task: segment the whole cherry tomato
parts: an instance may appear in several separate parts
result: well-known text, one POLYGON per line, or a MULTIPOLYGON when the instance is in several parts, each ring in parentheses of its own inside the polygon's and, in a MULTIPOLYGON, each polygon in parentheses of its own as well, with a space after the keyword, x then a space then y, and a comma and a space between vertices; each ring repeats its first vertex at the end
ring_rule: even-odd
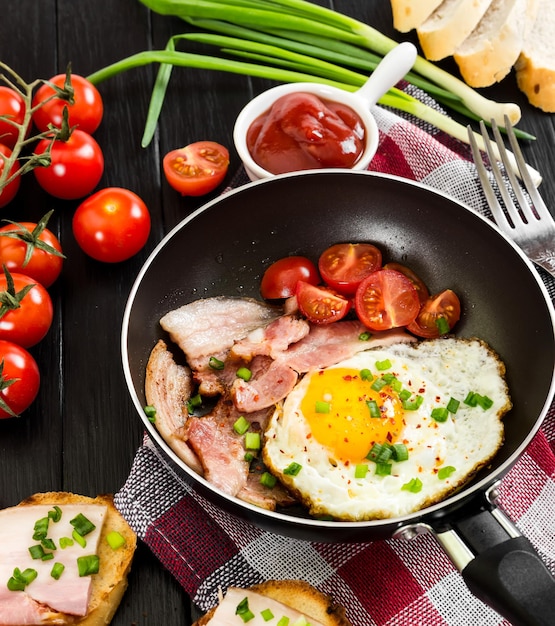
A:
MULTIPOLYGON (((33 171, 39 184, 46 192, 55 197, 68 200, 81 198, 92 192, 99 182, 102 176, 104 168, 104 159, 102 151, 95 139, 86 132, 75 129, 67 141, 54 140, 51 151, 51 164, 46 167, 36 167, 33 171)), ((37 145, 35 153, 39 155, 46 152, 51 140, 43 139, 37 145)))
POLYGON ((0 86, 0 142, 12 149, 17 141, 19 130, 16 125, 22 125, 25 117, 25 104, 23 98, 19 92, 7 86, 0 86))
POLYGON ((265 271, 261 282, 260 291, 263 298, 268 299, 280 299, 289 297, 295 295, 297 283, 300 279, 316 286, 320 281, 318 271, 314 263, 308 258, 301 256, 290 256, 279 259, 270 265, 265 271))
MULTIPOLYGON (((19 175, 3 188, 0 191, 0 208, 6 206, 16 195, 20 186, 20 176, 19 175)), ((4 166, 4 162, 3 157, 9 158, 12 154, 12 150, 3 144, 0 144, 0 156, 0 165, 0 174, 2 173, 4 166)), ((19 170, 19 166, 16 161, 10 171, 10 176, 19 170)))
POLYGON ((40 373, 36 362, 30 353, 22 347, 10 341, 0 340, 0 419, 17 416, 30 406, 36 397, 40 386, 40 373))
POLYGON ((147 242, 151 225, 150 214, 145 204, 139 196, 126 189, 113 187, 100 190, 82 202, 75 212, 72 223, 73 231, 76 241, 86 254, 97 260, 111 263, 123 261, 131 257, 141 250, 147 242))
POLYGON ((76 74, 71 74, 71 86, 66 87, 74 93, 70 100, 55 96, 56 92, 51 83, 61 90, 65 87, 67 78, 66 74, 60 74, 53 77, 39 88, 35 94, 32 104, 33 108, 40 106, 33 112, 33 120, 37 128, 42 132, 47 131, 50 123, 57 127, 61 127, 64 107, 68 107, 69 121, 69 127, 77 126, 81 130, 90 134, 94 133, 100 124, 103 116, 103 104, 101 96, 96 87, 85 78, 76 74))

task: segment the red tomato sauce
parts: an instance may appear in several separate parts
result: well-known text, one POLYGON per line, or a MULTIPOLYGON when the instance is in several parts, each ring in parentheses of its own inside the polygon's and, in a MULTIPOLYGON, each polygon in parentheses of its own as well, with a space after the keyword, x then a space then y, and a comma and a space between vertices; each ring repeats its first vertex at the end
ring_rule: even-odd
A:
POLYGON ((280 97, 271 108, 252 123, 247 133, 247 147, 256 163, 273 174, 309 169, 332 167, 350 168, 360 159, 365 147, 365 129, 362 120, 351 108, 340 103, 323 100, 312 94, 306 93, 294 93, 280 97))

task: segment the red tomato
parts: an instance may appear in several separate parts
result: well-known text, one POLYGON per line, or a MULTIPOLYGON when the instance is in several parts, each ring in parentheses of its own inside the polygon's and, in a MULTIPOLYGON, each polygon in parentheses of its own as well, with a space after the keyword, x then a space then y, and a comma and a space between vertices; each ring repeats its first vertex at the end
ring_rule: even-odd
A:
POLYGON ((58 277, 62 269, 63 259, 62 249, 58 239, 46 226, 47 221, 51 214, 51 211, 38 223, 31 222, 11 223, 0 228, 0 263, 6 266, 10 272, 24 273, 28 276, 45 287, 49 287, 58 277))
POLYGON ((314 263, 308 258, 301 256, 289 256, 278 260, 270 265, 266 270, 262 278, 260 290, 263 298, 268 299, 280 299, 289 297, 295 295, 296 291, 297 281, 302 280, 313 285, 317 285, 320 281, 318 271, 314 263))
POLYGON ((391 262, 384 265, 384 269, 390 269, 398 271, 404 274, 408 278, 409 278, 415 287, 418 293, 421 305, 429 298, 429 292, 427 287, 420 277, 409 268, 399 263, 391 262))
POLYGON ((333 289, 345 295, 353 295, 361 281, 368 275, 381 268, 382 258, 380 250, 372 244, 362 243, 339 243, 330 247, 321 254, 318 263, 318 267, 323 281, 333 289))
POLYGON ((12 149, 17 141, 19 130, 14 124, 23 125, 25 114, 25 104, 23 98, 20 93, 10 87, 0 86, 0 142, 12 149))
MULTIPOLYGON (((16 195, 20 185, 20 176, 17 176, 13 181, 0 190, 0 208, 6 206, 16 195)), ((0 144, 0 154, 8 158, 12 155, 12 150, 3 144, 0 144)), ((18 170, 19 167, 16 161, 10 171, 10 176, 18 170)), ((4 162, 2 157, 0 157, 0 175, 4 167, 4 162)))
POLYGON ((35 360, 28 351, 13 342, 0 340, 0 419, 17 416, 30 406, 36 397, 40 386, 40 373, 35 360))
MULTIPOLYGON (((51 164, 47 167, 37 167, 33 171, 38 182, 43 189, 51 195, 58 198, 69 200, 81 198, 92 192, 99 182, 102 176, 104 168, 104 160, 102 150, 93 137, 83 131, 77 130, 73 131, 67 142, 59 140, 54 141, 51 153, 51 164)), ((50 139, 42 139, 35 150, 36 154, 43 154, 50 143, 50 139)))
POLYGON ((420 337, 427 338, 436 338, 443 334, 450 331, 460 318, 461 306, 458 296, 451 289, 446 289, 440 293, 430 296, 422 306, 415 320, 407 325, 407 330, 420 337))
POLYGON ((147 207, 140 197, 127 189, 113 187, 100 190, 82 202, 75 212, 72 223, 74 236, 80 246, 86 254, 97 260, 111 263, 123 261, 131 257, 141 250, 147 242, 151 225, 150 214, 147 207))
POLYGON ((215 189, 224 180, 229 164, 229 152, 225 147, 217 143, 209 141, 199 141, 182 148, 174 150, 166 154, 163 160, 163 170, 169 185, 185 196, 202 196, 215 189))
POLYGON ((407 325, 415 319, 420 309, 420 304, 417 291, 411 281, 403 273, 388 269, 381 269, 371 274, 360 283, 355 296, 355 308, 360 321, 372 330, 379 331, 407 325))
MULTIPOLYGON (((71 74, 71 88, 73 92, 73 97, 71 101, 55 96, 55 89, 47 83, 43 84, 36 92, 32 103, 33 108, 43 103, 33 114, 33 120, 39 131, 44 132, 48 130, 49 123, 58 128, 61 127, 64 107, 68 107, 69 121, 69 127, 77 126, 82 131, 92 134, 100 125, 103 115, 103 104, 101 96, 96 87, 85 78, 75 74, 71 74)), ((54 76, 48 82, 63 90, 66 80, 66 74, 61 74, 54 76)))
POLYGON ((12 273, 11 278, 13 285, 10 284, 9 275, 4 274, 0 276, 0 296, 2 296, 2 305, 0 309, 0 339, 12 342, 26 348, 33 346, 43 339, 51 325, 53 317, 53 306, 50 296, 44 287, 26 275, 17 273, 12 273), (17 301, 15 305, 6 304, 6 293, 17 301))
POLYGON ((311 322, 317 324, 326 324, 338 321, 346 316, 351 307, 351 301, 325 287, 313 285, 304 281, 298 281, 297 286, 296 295, 299 309, 304 316, 311 322))

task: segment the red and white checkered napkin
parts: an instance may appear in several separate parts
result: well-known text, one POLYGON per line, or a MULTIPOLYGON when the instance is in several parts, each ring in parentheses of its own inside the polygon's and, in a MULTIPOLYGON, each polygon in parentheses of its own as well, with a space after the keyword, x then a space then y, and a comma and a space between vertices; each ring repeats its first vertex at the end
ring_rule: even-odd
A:
MULTIPOLYGON (((391 540, 350 544, 333 544, 303 541, 272 534, 222 512, 186 485, 164 461, 146 435, 144 443, 138 451, 128 480, 116 496, 116 506, 165 567, 173 574, 200 609, 206 610, 217 603, 217 591, 232 586, 247 586, 267 579, 302 578, 331 595, 345 607, 353 626, 476 626, 492 626, 508 623, 470 594, 461 576, 430 535, 421 535, 411 541, 391 540)), ((370 169, 417 180, 455 196, 482 213, 487 214, 469 154, 468 147, 433 128, 383 109, 375 109, 380 132, 380 147, 370 169)), ((551 570, 555 573, 555 407, 552 407, 540 431, 501 485, 501 505, 520 529, 532 542, 551 570)), ((555 297, 555 281, 542 273, 551 297, 555 297)), ((234 183, 246 181, 243 174, 234 183)))

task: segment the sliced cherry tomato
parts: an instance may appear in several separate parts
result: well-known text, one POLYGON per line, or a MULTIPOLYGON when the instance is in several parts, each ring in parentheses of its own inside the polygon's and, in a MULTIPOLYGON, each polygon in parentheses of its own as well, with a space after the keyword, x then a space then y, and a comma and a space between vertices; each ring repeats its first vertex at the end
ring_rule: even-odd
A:
POLYGON ((351 307, 351 301, 339 294, 335 293, 326 287, 316 286, 301 280, 297 284, 296 296, 299 308, 301 312, 310 322, 323 325, 338 321, 346 316, 351 307))
POLYGON ((13 124, 22 125, 25 117, 25 104, 23 98, 20 93, 9 87, 4 86, 0 86, 0 142, 12 149, 17 141, 19 129, 13 124))
MULTIPOLYGON (((68 200, 81 198, 92 192, 99 182, 102 176, 104 168, 104 159, 102 151, 95 139, 86 132, 75 129, 67 141, 55 140, 52 146, 51 155, 51 164, 47 167, 37 167, 33 171, 39 184, 46 192, 55 197, 68 200)), ((43 139, 38 144, 35 150, 36 154, 44 153, 50 143, 50 139, 43 139)))
POLYGON ((13 342, 23 347, 27 348, 35 345, 44 338, 51 325, 53 317, 53 306, 52 301, 46 289, 39 283, 24 274, 6 272, 0 276, 0 300, 2 304, 0 308, 0 339, 13 342))
POLYGON ((417 291, 412 282, 403 273, 389 269, 381 269, 367 276, 358 287, 355 297, 355 308, 360 321, 372 330, 380 331, 407 325, 415 319, 420 309, 420 304, 417 291))
POLYGON ((0 228, 0 263, 6 266, 11 273, 15 272, 25 274, 45 287, 49 287, 57 278, 61 271, 64 259, 60 241, 46 226, 52 211, 47 214, 37 223, 31 222, 11 223, 0 228))
POLYGON ((30 406, 36 397, 40 386, 40 373, 36 362, 30 353, 22 347, 10 341, 0 340, 0 419, 17 416, 30 406))
POLYGON ((319 284, 320 278, 318 271, 314 263, 309 259, 303 256, 289 256, 278 260, 273 263, 266 269, 262 278, 260 290, 263 298, 268 299, 280 299, 289 297, 295 295, 296 291, 297 281, 302 280, 313 285, 319 284))
MULTIPOLYGON (((5 207, 16 195, 20 186, 20 176, 18 176, 2 189, 0 191, 0 208, 5 207)), ((3 144, 0 144, 0 153, 8 158, 12 155, 12 150, 3 144)), ((19 168, 18 164, 15 162, 10 171, 10 176, 16 172, 19 168)), ((4 162, 2 157, 0 157, 0 175, 4 167, 4 162)))
POLYGON ((163 160, 163 170, 169 185, 185 196, 202 196, 212 191, 224 180, 229 164, 229 152, 225 147, 215 142, 207 141, 200 141, 178 149, 174 150, 166 154, 163 160))
POLYGON ((122 188, 113 187, 100 190, 83 201, 77 209, 74 215, 72 225, 75 238, 85 253, 97 260, 110 263, 124 261, 139 252, 147 242, 150 233, 151 221, 148 209, 142 199, 132 191, 122 188))
POLYGON ((397 262, 391 262, 384 265, 384 269, 390 269, 401 272, 408 278, 409 278, 415 287, 418 293, 421 305, 429 298, 429 291, 426 285, 418 275, 409 268, 397 262))
POLYGON ((319 270, 324 282, 336 291, 345 295, 354 295, 358 286, 364 278, 381 267, 382 257, 380 250, 375 245, 364 243, 339 243, 330 247, 321 254, 318 263, 319 270))
POLYGON ((440 293, 430 296, 422 306, 417 316, 414 321, 407 325, 407 330, 416 335, 423 338, 436 338, 443 334, 450 331, 460 318, 461 310, 461 305, 458 297, 451 289, 446 289, 440 293))
POLYGON ((52 83, 59 89, 65 89, 67 74, 59 74, 52 78, 38 89, 34 96, 32 104, 33 108, 40 106, 33 112, 33 121, 40 132, 48 131, 49 123, 58 128, 62 125, 63 111, 64 107, 68 107, 69 121, 69 127, 76 126, 82 131, 92 134, 100 125, 103 115, 103 102, 101 96, 96 87, 85 78, 76 74, 71 74, 71 87, 67 86, 68 90, 73 92, 71 99, 65 99, 61 97, 53 97, 57 91, 48 83, 52 83))

